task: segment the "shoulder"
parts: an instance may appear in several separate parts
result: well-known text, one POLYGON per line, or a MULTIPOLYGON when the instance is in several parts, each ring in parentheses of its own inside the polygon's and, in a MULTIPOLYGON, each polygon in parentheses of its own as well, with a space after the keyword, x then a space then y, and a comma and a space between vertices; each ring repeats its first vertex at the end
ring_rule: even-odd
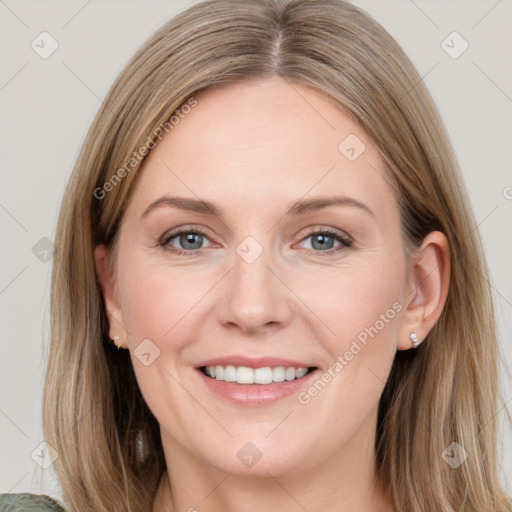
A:
POLYGON ((27 493, 19 493, 17 494, 0 494, 0 512, 65 512, 65 510, 53 499, 45 495, 39 495, 27 493))

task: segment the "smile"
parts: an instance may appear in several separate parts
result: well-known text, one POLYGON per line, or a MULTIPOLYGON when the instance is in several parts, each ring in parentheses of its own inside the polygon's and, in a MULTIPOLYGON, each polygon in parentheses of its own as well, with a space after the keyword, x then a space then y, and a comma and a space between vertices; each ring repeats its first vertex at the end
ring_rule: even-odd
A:
POLYGON ((314 368, 294 367, 284 367, 284 366, 252 368, 244 366, 224 365, 206 366, 200 368, 203 374, 215 380, 240 384, 254 384, 265 385, 273 383, 281 383, 287 381, 293 381, 302 378, 315 369, 314 368))
POLYGON ((208 391, 215 396, 238 406, 250 407, 267 406, 285 398, 295 396, 306 387, 319 371, 319 366, 315 366, 313 361, 306 358, 293 360, 272 355, 262 356, 235 354, 230 354, 198 362, 195 366, 196 373, 208 391))

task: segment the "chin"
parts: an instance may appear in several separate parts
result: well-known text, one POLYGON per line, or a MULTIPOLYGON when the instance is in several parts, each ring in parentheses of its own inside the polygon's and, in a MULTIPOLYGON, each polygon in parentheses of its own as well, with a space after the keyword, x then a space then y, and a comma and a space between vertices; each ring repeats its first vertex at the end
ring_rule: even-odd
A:
POLYGON ((229 473, 233 476, 268 479, 270 475, 274 477, 295 473, 299 470, 304 470, 306 459, 311 464, 311 458, 307 457, 307 448, 308 443, 306 439, 295 439, 291 436, 286 436, 287 442, 283 441, 282 437, 271 440, 267 437, 268 433, 267 429, 264 434, 249 436, 245 435, 227 439, 215 446, 210 445, 206 452, 201 452, 201 456, 206 464, 224 473, 229 473))

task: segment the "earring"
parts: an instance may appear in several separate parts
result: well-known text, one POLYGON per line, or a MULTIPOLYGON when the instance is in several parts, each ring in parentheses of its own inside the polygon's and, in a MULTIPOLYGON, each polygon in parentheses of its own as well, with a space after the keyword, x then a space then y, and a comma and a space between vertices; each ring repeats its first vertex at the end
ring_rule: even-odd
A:
POLYGON ((419 346, 420 342, 417 337, 416 333, 413 332, 410 334, 410 338, 413 344, 413 348, 417 348, 419 346))
POLYGON ((118 349, 119 350, 120 348, 124 348, 119 341, 119 336, 113 336, 115 337, 111 340, 115 345, 118 349))

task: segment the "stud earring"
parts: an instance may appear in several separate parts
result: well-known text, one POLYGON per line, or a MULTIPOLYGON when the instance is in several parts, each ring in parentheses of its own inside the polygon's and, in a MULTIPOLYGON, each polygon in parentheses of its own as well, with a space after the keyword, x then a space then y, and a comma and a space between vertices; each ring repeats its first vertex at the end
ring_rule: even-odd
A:
POLYGON ((417 348, 419 346, 420 342, 417 337, 416 333, 413 332, 410 334, 410 338, 413 344, 413 348, 417 348))
POLYGON ((124 348, 119 341, 119 336, 113 336, 115 337, 111 340, 115 345, 118 349, 119 350, 120 348, 124 348))

